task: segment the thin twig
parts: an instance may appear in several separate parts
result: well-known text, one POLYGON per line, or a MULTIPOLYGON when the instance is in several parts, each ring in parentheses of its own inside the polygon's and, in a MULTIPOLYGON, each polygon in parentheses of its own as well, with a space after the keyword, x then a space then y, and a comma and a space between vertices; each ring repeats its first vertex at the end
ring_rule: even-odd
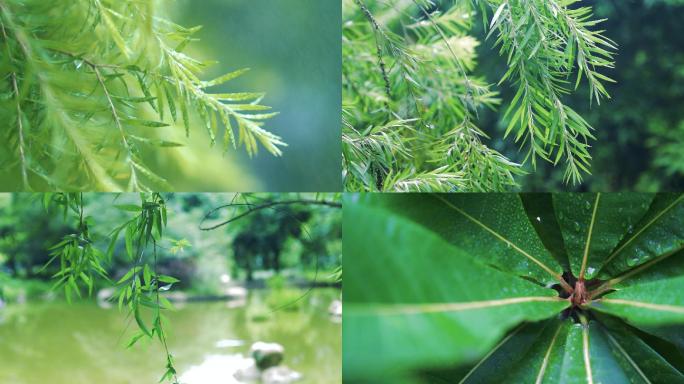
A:
MULTIPOLYGON (((392 98, 391 93, 391 87, 389 77, 387 72, 386 65, 383 58, 383 50, 377 35, 378 33, 382 34, 381 28, 372 14, 368 8, 363 2, 362 0, 355 0, 356 4, 360 7, 366 18, 367 18, 374 30, 374 34, 377 53, 378 63, 383 79, 385 87, 385 92, 389 100, 393 99, 392 98)), ((391 112, 388 100, 385 104, 387 109, 391 112)))
POLYGON ((82 59, 84 62, 92 68, 103 91, 106 98, 115 123, 120 132, 123 146, 128 153, 129 157, 127 160, 131 174, 129 188, 132 189, 138 189, 137 174, 134 166, 132 163, 132 149, 126 137, 126 133, 108 89, 98 67, 95 63, 82 59))
MULTIPOLYGON (((20 157, 22 180, 24 188, 30 191, 30 186, 28 181, 28 177, 25 153, 24 149, 25 145, 24 138, 24 130, 22 118, 23 114, 21 106, 20 95, 17 80, 16 72, 11 72, 10 75, 14 96, 16 102, 17 120, 18 135, 19 143, 18 148, 20 157)), ((5 43, 9 60, 12 64, 14 61, 9 44, 9 39, 4 23, 0 20, 0 26, 5 43)), ((4 8, 0 3, 0 8, 1 6, 4 14, 4 8)))
POLYGON ((337 208, 342 208, 342 204, 336 202, 324 200, 300 199, 295 200, 275 201, 265 203, 260 205, 256 205, 249 203, 232 203, 219 206, 206 213, 200 222, 199 229, 203 231, 211 231, 235 221, 257 211, 280 205, 291 205, 295 204, 314 205, 319 205, 337 208), (248 210, 216 225, 205 227, 203 225, 209 218, 213 214, 225 208, 233 208, 235 207, 248 207, 248 210))

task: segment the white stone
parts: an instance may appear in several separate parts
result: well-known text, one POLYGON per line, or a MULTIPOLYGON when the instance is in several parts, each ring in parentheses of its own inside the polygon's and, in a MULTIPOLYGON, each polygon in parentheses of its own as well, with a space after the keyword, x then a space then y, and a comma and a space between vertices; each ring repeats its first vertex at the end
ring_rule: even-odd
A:
POLYGON ((262 342, 260 341, 253 344, 250 349, 250 356, 255 359, 258 367, 263 370, 280 364, 284 357, 284 348, 281 344, 262 342))

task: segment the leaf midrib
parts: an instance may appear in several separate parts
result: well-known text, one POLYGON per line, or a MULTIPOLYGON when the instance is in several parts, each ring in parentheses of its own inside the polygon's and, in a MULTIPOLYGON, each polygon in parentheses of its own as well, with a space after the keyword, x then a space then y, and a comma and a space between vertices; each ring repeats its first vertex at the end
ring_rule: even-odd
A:
POLYGON ((650 380, 644 374, 639 367, 629 355, 619 343, 610 333, 608 329, 605 329, 605 333, 609 339, 628 361, 637 372, 642 379, 648 384, 652 384, 650 380))
POLYGON ((684 306, 679 306, 664 304, 659 304, 640 301, 633 300, 621 299, 602 298, 594 302, 603 303, 627 306, 650 309, 654 310, 659 311, 684 314, 684 306))
POLYGON ((545 264, 519 247, 512 241, 507 239, 502 235, 464 211, 451 203, 439 195, 432 195, 434 196, 448 206, 467 218, 493 235, 501 241, 509 245, 519 253, 529 259, 555 278, 560 281, 564 281, 561 275, 553 270, 545 264))
POLYGON ((566 300, 556 296, 528 296, 526 297, 514 297, 502 299, 464 302, 429 303, 411 304, 375 304, 371 303, 357 304, 350 304, 350 310, 354 313, 358 314, 360 313, 378 315, 406 315, 447 312, 455 312, 487 308, 491 308, 509 305, 534 302, 562 302, 566 300))
POLYGON ((535 384, 541 384, 550 358, 551 353, 562 328, 564 324, 561 322, 558 327, 552 339, 548 349, 546 353, 542 362, 542 365, 538 374, 535 384))
POLYGON ((681 202, 684 198, 684 194, 682 194, 673 202, 665 208, 660 212, 643 227, 624 243, 608 257, 605 261, 603 265, 606 265, 613 259, 624 249, 632 242, 637 238, 645 231, 649 228, 663 216, 681 202))
POLYGON ((591 219, 584 251, 580 272, 579 277, 580 281, 584 279, 587 264, 589 251, 592 238, 593 230, 596 219, 598 207, 600 201, 601 193, 598 193, 595 200, 591 219))

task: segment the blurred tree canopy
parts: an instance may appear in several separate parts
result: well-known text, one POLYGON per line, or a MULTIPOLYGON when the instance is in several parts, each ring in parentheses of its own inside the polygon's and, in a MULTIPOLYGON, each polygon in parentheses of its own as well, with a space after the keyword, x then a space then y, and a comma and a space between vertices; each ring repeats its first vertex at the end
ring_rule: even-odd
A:
MULTIPOLYGON (((592 175, 586 177, 583 183, 573 188, 582 191, 620 191, 624 190, 655 191, 681 190, 684 186, 684 109, 680 108, 684 100, 684 31, 681 21, 684 17, 684 0, 587 0, 581 4, 593 7, 597 19, 608 19, 600 25, 606 35, 618 44, 615 69, 607 71, 607 75, 616 80, 616 84, 606 84, 612 99, 603 101, 600 106, 586 104, 587 87, 567 97, 567 102, 595 128, 596 140, 590 150, 592 157, 592 175)), ((540 162, 536 171, 519 178, 522 191, 546 190, 566 190, 572 186, 563 184, 563 171, 540 162)), ((492 47, 493 41, 486 41, 478 48, 479 64, 478 71, 485 75, 488 82, 496 81, 505 70, 492 47)), ((504 141, 497 141, 492 145, 511 159, 521 160, 524 156, 515 145, 504 141)), ((506 124, 495 114, 486 111, 481 114, 482 126, 504 131, 506 124)), ((509 87, 500 87, 502 99, 512 99, 515 90, 509 87)), ((485 34, 481 29, 476 36, 482 40, 485 34)))
MULTIPOLYGON (((341 265, 341 210, 337 207, 340 196, 321 194, 229 194, 163 193, 169 213, 164 243, 160 243, 159 273, 173 275, 181 280, 181 287, 201 292, 216 292, 226 274, 232 279, 240 277, 252 278, 255 271, 281 272, 286 269, 303 279, 312 275, 308 272, 320 270, 322 279, 327 278, 323 271, 330 271, 341 265), (213 230, 201 230, 200 223, 224 220, 227 216, 240 218, 213 230), (263 203, 274 204, 268 208, 252 210, 263 203), (277 202, 286 200, 303 202, 281 205, 277 202), (212 210, 223 205, 226 209, 212 210), (320 200, 332 205, 319 204, 320 200)), ((59 242, 65 235, 75 232, 77 224, 60 210, 52 208, 47 212, 41 202, 43 194, 0 194, 0 274, 17 279, 47 280, 60 269, 58 265, 45 266, 49 259, 49 248, 59 242)), ((103 251, 108 247, 113 229, 125 222, 130 216, 125 207, 138 201, 137 194, 114 194, 84 193, 84 217, 95 247, 103 251)), ((114 243, 112 259, 103 263, 112 279, 119 279, 131 266, 131 261, 126 255, 125 242, 123 237, 114 243)), ((111 285, 111 282, 99 281, 97 286, 111 285)))

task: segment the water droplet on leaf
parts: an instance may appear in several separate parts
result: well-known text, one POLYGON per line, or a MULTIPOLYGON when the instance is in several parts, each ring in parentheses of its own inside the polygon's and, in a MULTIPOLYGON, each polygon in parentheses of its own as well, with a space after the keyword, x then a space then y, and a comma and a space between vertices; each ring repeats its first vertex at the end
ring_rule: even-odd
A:
POLYGON ((592 267, 587 267, 586 272, 586 277, 589 278, 593 277, 593 276, 596 271, 596 269, 592 267))

